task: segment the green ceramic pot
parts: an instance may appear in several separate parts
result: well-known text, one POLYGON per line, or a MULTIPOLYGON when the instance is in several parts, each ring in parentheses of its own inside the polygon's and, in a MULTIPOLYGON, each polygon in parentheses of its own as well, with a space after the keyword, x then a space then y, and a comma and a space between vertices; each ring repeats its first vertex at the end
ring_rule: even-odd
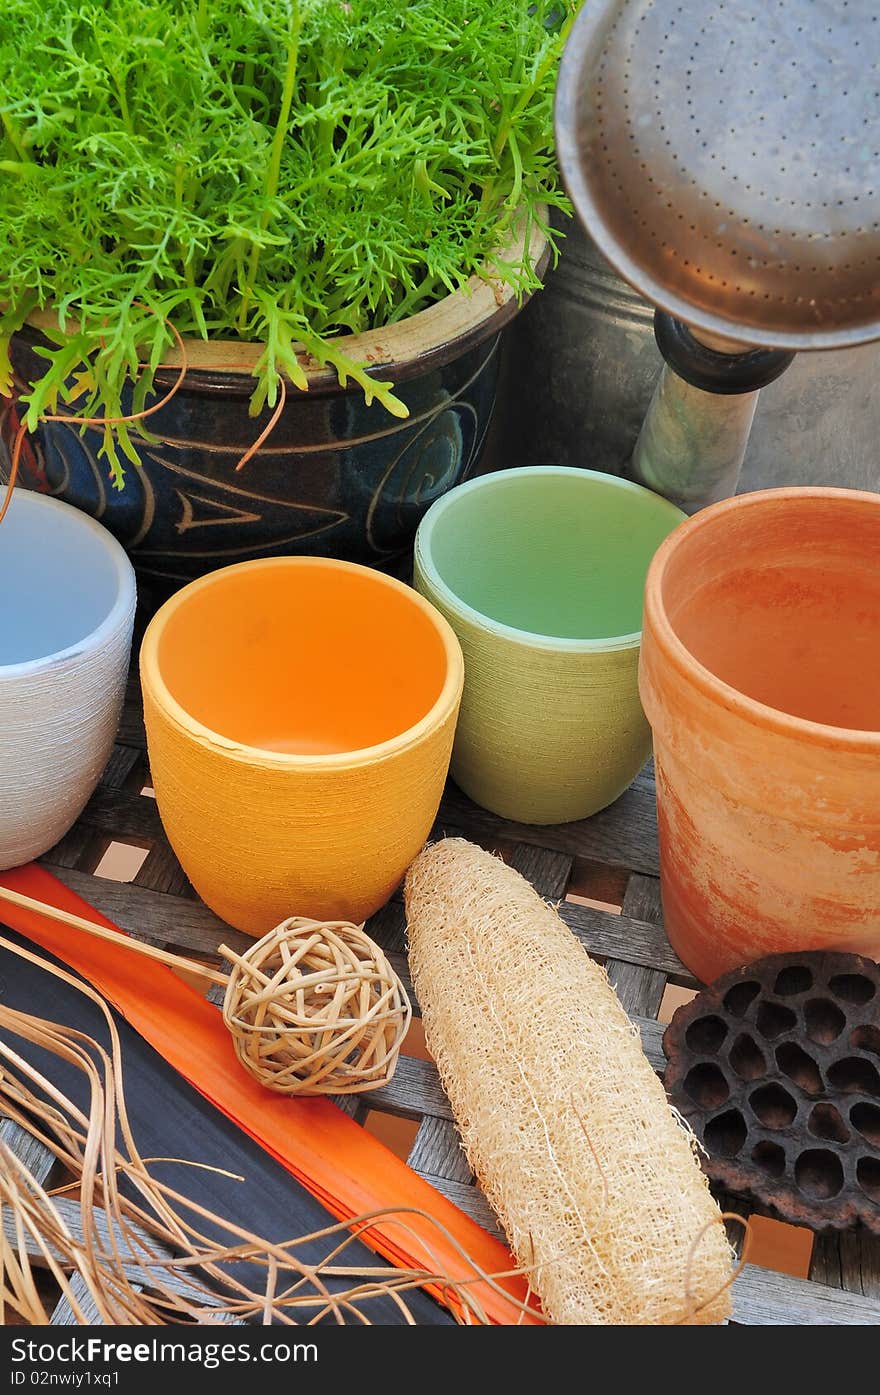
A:
POLYGON ((629 785, 650 754, 651 735, 639 701, 637 675, 645 576, 654 551, 685 515, 666 500, 631 482, 591 471, 554 465, 514 469, 477 478, 450 491, 430 508, 417 530, 414 585, 445 615, 458 635, 465 657, 465 685, 451 768, 453 778, 471 799, 505 818, 546 825, 586 817, 613 802, 629 785))

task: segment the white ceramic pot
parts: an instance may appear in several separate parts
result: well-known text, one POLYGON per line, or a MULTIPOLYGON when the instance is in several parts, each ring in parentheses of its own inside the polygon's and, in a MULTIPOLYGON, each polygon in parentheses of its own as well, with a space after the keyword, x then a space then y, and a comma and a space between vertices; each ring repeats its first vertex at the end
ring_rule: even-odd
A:
POLYGON ((82 512, 51 498, 18 488, 0 532, 0 869, 20 864, 45 853, 70 829, 93 792, 111 752, 118 725, 129 664, 136 593, 133 569, 121 545, 99 524, 82 512))

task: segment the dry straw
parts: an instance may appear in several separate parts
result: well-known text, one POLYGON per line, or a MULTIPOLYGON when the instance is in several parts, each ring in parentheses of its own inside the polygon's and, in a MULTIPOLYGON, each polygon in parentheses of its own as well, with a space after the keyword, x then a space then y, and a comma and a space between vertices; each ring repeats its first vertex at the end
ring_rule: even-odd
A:
MULTIPOLYGON (((489 1321, 479 1295, 491 1289, 523 1320, 540 1321, 538 1314, 514 1298, 501 1282, 520 1273, 533 1277, 528 1266, 492 1275, 477 1265, 446 1227, 420 1208, 381 1208, 283 1243, 273 1243, 232 1223, 156 1179, 134 1143, 126 1109, 120 1045, 114 1021, 101 997, 75 977, 19 945, 0 937, 0 945, 77 989, 102 1010, 109 1036, 109 1051, 82 1032, 0 1005, 0 1110, 52 1153, 73 1181, 49 1194, 12 1149, 0 1139, 0 1323, 14 1314, 38 1325, 50 1321, 36 1271, 50 1272, 76 1323, 159 1325, 183 1322, 275 1322, 305 1326, 328 1318, 340 1324, 369 1324, 374 1299, 391 1300, 407 1324, 416 1321, 407 1297, 424 1288, 445 1301, 460 1323, 483 1326, 489 1321), (450 1248, 463 1263, 455 1279, 438 1264, 418 1268, 367 1266, 346 1253, 352 1241, 393 1225, 404 1238, 415 1235, 430 1257, 433 1246, 425 1241, 423 1221, 435 1227, 437 1247, 450 1248), (29 1065, 12 1043, 17 1039, 37 1044, 52 1057, 74 1065, 87 1078, 89 1103, 81 1109, 51 1083, 51 1076, 29 1065), (260 1284, 246 1283, 240 1277, 242 1260, 262 1277, 260 1284)), ((704 1239, 698 1230, 692 1237, 685 1273, 694 1277, 679 1319, 684 1321, 704 1301, 698 1286, 703 1267, 692 1262, 704 1239)), ((541 1263, 544 1275, 559 1257, 541 1263)))
POLYGON ((671 1109, 634 1029, 600 967, 594 963, 555 912, 516 871, 464 840, 451 838, 424 850, 405 880, 411 967, 422 1010, 428 1047, 435 1058, 473 1170, 552 1321, 561 1323, 661 1324, 719 1322, 729 1314, 732 1255, 721 1216, 698 1164, 694 1138, 671 1109))
POLYGON ((483 1325, 488 1320, 477 1293, 486 1286, 501 1293, 498 1281, 475 1265, 445 1227, 424 1212, 406 1208, 377 1210, 284 1243, 274 1243, 229 1222, 156 1179, 135 1144, 126 1109, 120 1040, 112 1017, 101 997, 77 978, 2 936, 0 945, 78 990, 102 1010, 109 1036, 109 1050, 82 1032, 0 1005, 0 1110, 50 1151, 74 1180, 61 1194, 47 1192, 10 1148, 0 1140, 0 1321, 7 1322, 11 1310, 33 1324, 49 1321, 34 1270, 51 1272, 78 1323, 97 1320, 107 1324, 252 1321, 307 1325, 328 1318, 339 1323, 369 1324, 372 1301, 380 1297, 393 1301, 405 1323, 415 1321, 406 1298, 423 1287, 443 1297, 462 1323, 483 1325), (406 1235, 415 1216, 430 1221, 464 1261, 465 1279, 453 1279, 439 1269, 369 1267, 345 1253, 355 1238, 369 1239, 371 1229, 391 1221, 406 1235), (88 1083, 88 1106, 79 1108, 43 1072, 29 1063, 14 1046, 15 1039, 39 1045, 49 1056, 75 1066, 88 1083), (243 1282, 236 1264, 245 1260, 263 1276, 259 1286, 243 1282), (320 1261, 311 1259, 317 1243, 323 1251, 320 1261))

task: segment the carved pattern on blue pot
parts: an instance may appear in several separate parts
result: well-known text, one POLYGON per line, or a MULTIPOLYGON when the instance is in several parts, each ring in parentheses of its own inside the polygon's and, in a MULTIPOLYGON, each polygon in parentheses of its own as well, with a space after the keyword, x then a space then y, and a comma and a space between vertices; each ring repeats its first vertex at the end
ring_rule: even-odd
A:
POLYGON ((394 542, 403 532, 413 535, 421 518, 434 501, 449 489, 467 478, 480 456, 494 405, 494 385, 492 404, 482 415, 470 401, 454 401, 427 421, 401 448, 379 481, 367 512, 366 527, 368 542, 377 555, 399 552, 394 542))
MULTIPOLYGON (((239 474, 235 467, 263 425, 247 415, 252 380, 245 374, 192 372, 174 398, 151 419, 150 428, 159 443, 134 440, 142 464, 128 468, 123 491, 111 490, 100 456, 101 433, 63 422, 42 423, 22 454, 21 483, 63 498, 103 521, 129 550, 138 573, 169 588, 232 561, 292 553, 332 556, 385 565, 409 552, 418 522, 433 501, 476 469, 494 407, 498 369, 498 333, 459 351, 452 347, 448 362, 413 369, 395 388, 411 410, 408 420, 394 420, 378 406, 367 407, 359 390, 346 392, 336 386, 289 394, 287 407, 267 443, 239 474)), ((27 383, 39 369, 30 334, 15 337, 13 352, 18 378, 27 383)), ((17 416, 13 408, 0 416, 0 435, 11 444, 17 416)))

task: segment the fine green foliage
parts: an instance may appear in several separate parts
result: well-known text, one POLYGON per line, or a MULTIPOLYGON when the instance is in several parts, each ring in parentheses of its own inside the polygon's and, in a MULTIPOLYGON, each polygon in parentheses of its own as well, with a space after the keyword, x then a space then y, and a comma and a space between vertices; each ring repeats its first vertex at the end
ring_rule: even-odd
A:
MULTIPOLYGON (((552 105, 556 68, 577 0, 3 0, 0 58, 0 389, 9 385, 8 338, 37 307, 53 309, 61 326, 42 353, 47 370, 25 398, 29 427, 63 400, 84 416, 115 417, 142 407, 173 334, 262 342, 251 408, 255 415, 276 404, 281 374, 302 389, 307 383, 294 347, 298 345, 399 416, 407 412, 390 387, 342 355, 332 337, 389 324, 420 310, 484 269, 525 293, 537 284, 529 259, 502 263, 491 255, 518 217, 541 222, 541 204, 562 205, 552 152, 552 105)), ((121 454, 137 462, 127 429, 105 428, 104 450, 115 484, 122 484, 121 454)))

